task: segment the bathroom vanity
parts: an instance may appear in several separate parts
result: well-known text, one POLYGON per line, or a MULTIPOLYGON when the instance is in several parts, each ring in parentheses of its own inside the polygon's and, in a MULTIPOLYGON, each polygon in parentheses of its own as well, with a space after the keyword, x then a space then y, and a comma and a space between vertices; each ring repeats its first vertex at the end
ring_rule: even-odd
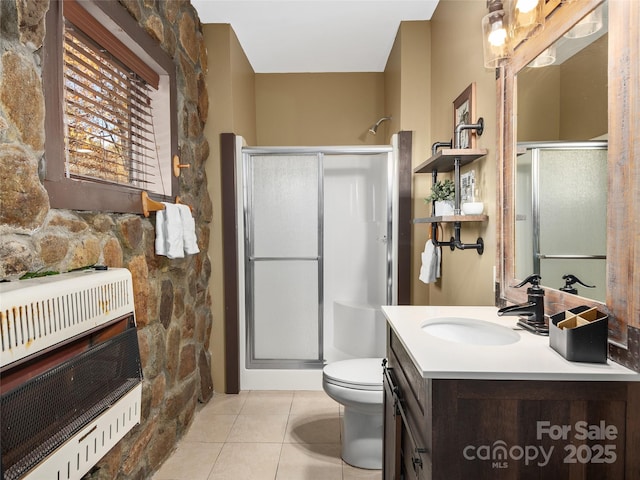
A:
POLYGON ((557 478, 585 479, 589 478, 640 479, 640 458, 637 454, 640 437, 640 375, 613 362, 594 364, 569 362, 549 347, 549 338, 516 329, 516 318, 498 317, 496 307, 384 306, 383 310, 388 320, 387 359, 384 371, 384 479, 498 479, 557 478))

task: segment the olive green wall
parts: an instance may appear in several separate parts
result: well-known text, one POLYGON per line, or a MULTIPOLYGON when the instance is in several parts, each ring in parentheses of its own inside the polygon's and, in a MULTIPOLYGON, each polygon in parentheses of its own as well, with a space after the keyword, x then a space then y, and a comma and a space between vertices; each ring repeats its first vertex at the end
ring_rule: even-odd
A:
MULTIPOLYGON (((437 141, 450 141, 453 136, 453 102, 472 82, 476 83, 476 115, 485 118, 485 133, 478 140, 478 146, 489 149, 489 155, 464 168, 463 173, 473 168, 489 220, 486 224, 464 224, 462 231, 462 242, 475 243, 478 236, 482 236, 485 243, 485 253, 481 256, 472 250, 451 252, 449 248, 443 248, 441 280, 427 286, 418 279, 422 252, 430 230, 426 224, 413 224, 411 304, 454 305, 494 305, 493 280, 493 269, 496 259, 495 206, 496 200, 495 125, 496 121, 495 72, 484 68, 483 63, 480 21, 485 12, 484 2, 469 0, 441 0, 430 22, 402 22, 385 68, 385 95, 386 109, 394 118, 391 124, 391 132, 409 130, 413 132, 413 167, 417 166, 431 156, 431 145, 437 141)), ((413 174, 413 218, 431 216, 430 207, 423 200, 430 192, 431 174, 413 174)), ((443 233, 446 241, 452 234, 452 229, 447 225, 443 233)), ((448 173, 440 178, 450 177, 448 173)))
MULTIPOLYGON (((432 94, 431 83, 431 28, 429 22, 417 21, 415 22, 403 22, 400 27, 385 68, 385 97, 386 109, 393 117, 390 127, 392 132, 403 131, 413 131, 412 167, 416 166, 430 156, 431 137, 430 132, 430 118, 428 113, 431 109, 432 94)), ((417 279, 420 267, 420 254, 424 246, 416 243, 416 235, 419 239, 427 230, 425 225, 414 225, 413 230, 411 278, 411 304, 429 304, 429 289, 417 279)), ((412 185, 413 197, 412 212, 419 211, 424 197, 429 194, 430 176, 414 175, 412 185)))
POLYGON ((388 122, 382 123, 375 136, 368 133, 369 127, 385 114, 384 107, 384 75, 380 73, 294 73, 292 74, 257 74, 255 78, 256 86, 256 106, 257 144, 261 146, 289 145, 294 146, 323 145, 353 145, 386 143, 388 122))
POLYGON ((589 46, 562 63, 541 68, 528 68, 518 76, 518 141, 586 140, 600 138, 608 133, 608 99, 607 95, 608 57, 608 35, 604 35, 589 46))
POLYGON ((219 227, 222 222, 222 215, 220 163, 220 133, 233 132, 240 134, 251 144, 255 144, 256 139, 255 108, 255 74, 235 34, 228 24, 204 24, 203 29, 204 42, 208 53, 208 67, 207 79, 210 110, 204 133, 209 142, 210 156, 205 166, 208 180, 208 188, 213 206, 213 215, 209 251, 211 257, 212 273, 210 279, 210 288, 212 299, 213 323, 210 342, 210 351, 212 359, 212 374, 215 392, 225 392, 224 296, 222 231, 219 227))
MULTIPOLYGON (((441 281, 429 286, 429 303, 436 305, 494 305, 493 280, 493 270, 496 260, 496 124, 496 89, 495 72, 484 68, 483 61, 481 19, 486 13, 486 2, 474 0, 441 0, 431 20, 431 107, 430 111, 431 129, 431 141, 449 141, 453 136, 453 102, 472 82, 476 82, 476 117, 484 117, 485 131, 478 139, 478 146, 489 149, 488 155, 463 168, 463 172, 474 168, 476 179, 489 221, 483 224, 463 224, 461 236, 463 242, 475 243, 477 237, 482 236, 485 244, 484 255, 479 255, 473 250, 451 250, 443 247, 441 281)), ((427 227, 421 232, 416 225, 414 239, 418 246, 423 246, 427 238, 427 227)), ((416 217, 429 216, 428 205, 417 203, 416 217)), ((445 239, 452 235, 452 228, 445 228, 445 239)), ((423 174, 425 181, 429 181, 429 174, 423 174)))

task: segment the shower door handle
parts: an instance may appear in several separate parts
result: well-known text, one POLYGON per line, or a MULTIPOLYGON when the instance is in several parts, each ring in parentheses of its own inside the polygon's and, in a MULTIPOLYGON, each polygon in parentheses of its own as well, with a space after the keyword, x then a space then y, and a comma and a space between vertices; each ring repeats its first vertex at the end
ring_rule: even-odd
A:
POLYGON ((248 259, 250 262, 259 261, 316 261, 320 260, 320 256, 298 257, 263 257, 249 256, 248 259))

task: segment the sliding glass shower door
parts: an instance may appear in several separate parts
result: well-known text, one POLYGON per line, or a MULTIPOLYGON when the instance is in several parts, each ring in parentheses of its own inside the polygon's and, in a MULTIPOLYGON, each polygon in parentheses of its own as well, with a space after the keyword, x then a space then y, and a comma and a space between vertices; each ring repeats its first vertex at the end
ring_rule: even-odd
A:
MULTIPOLYGON (((297 375, 302 370, 319 370, 326 363, 351 354, 336 344, 335 305, 347 305, 377 312, 370 328, 377 328, 381 305, 393 303, 393 260, 394 242, 392 214, 395 171, 395 162, 392 146, 361 147, 244 147, 242 161, 243 222, 244 294, 245 371, 262 368, 262 378, 276 371, 297 375)), ((247 374, 255 380, 261 375, 247 374)))
POLYGON ((277 155, 256 153, 244 156, 245 188, 245 272, 247 284, 246 310, 247 316, 247 368, 321 368, 323 361, 322 338, 322 306, 323 302, 322 279, 323 244, 322 239, 322 156, 316 154, 277 155))

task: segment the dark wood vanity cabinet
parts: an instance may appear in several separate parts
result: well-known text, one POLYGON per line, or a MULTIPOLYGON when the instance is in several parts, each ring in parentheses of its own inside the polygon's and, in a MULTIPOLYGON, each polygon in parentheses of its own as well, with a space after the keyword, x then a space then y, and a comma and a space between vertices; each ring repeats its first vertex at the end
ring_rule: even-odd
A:
POLYGON ((388 354, 383 376, 384 390, 384 456, 383 467, 385 480, 431 479, 431 460, 429 444, 431 427, 426 382, 417 370, 394 334, 389 333, 388 354))
POLYGON ((387 360, 384 376, 384 480, 431 479, 435 480, 472 479, 476 480, 585 479, 638 480, 640 474, 640 382, 587 382, 569 381, 424 379, 397 337, 389 328, 387 360))

